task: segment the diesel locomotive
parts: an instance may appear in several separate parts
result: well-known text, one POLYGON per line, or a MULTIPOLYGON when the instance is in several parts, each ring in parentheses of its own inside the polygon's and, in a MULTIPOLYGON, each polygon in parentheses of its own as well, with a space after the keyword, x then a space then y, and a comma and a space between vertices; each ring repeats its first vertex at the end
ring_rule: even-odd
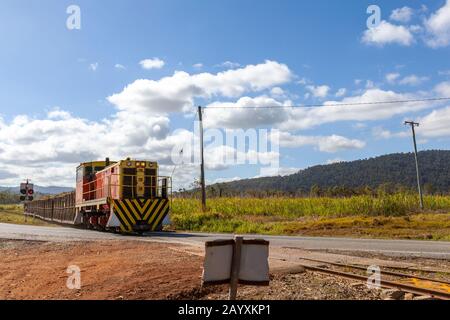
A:
POLYGON ((110 231, 125 233, 153 231, 161 229, 162 222, 169 213, 170 207, 170 200, 172 185, 171 178, 158 175, 158 162, 153 162, 127 159, 119 161, 110 161, 107 157, 104 161, 98 161, 81 163, 76 170, 76 186, 75 191, 37 199, 24 204, 25 214, 30 215, 49 221, 91 229, 110 231))

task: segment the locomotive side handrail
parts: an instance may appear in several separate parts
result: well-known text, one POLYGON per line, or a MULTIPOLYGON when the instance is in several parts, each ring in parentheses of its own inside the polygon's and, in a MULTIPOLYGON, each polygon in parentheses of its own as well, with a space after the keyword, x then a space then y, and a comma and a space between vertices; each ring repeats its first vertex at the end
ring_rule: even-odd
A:
MULTIPOLYGON (((106 181, 103 179, 106 183, 99 187, 96 187, 98 180, 91 181, 83 184, 82 189, 82 197, 83 201, 90 201, 84 199, 88 199, 95 198, 93 199, 111 197, 111 189, 114 187, 120 187, 122 188, 127 187, 131 188, 132 194, 132 198, 135 198, 135 194, 134 194, 136 186, 134 183, 135 175, 117 174, 111 174, 106 181), (115 183, 111 183, 111 177, 113 176, 131 177, 131 184, 115 183), (84 191, 86 187, 88 191, 84 191)), ((157 178, 149 180, 151 181, 150 186, 143 186, 144 190, 146 189, 155 190, 155 193, 150 192, 152 198, 162 197, 164 192, 168 198, 172 196, 172 178, 168 176, 154 176, 146 175, 145 177, 157 178), (166 180, 166 185, 163 185, 163 180, 166 180)))

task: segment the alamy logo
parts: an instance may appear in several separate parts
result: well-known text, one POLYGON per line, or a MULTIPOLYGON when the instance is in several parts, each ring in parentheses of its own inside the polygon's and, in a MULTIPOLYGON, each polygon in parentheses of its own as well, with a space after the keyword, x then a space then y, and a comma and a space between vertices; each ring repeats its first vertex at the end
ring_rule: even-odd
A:
POLYGON ((81 271, 79 267, 75 265, 71 265, 67 268, 66 273, 70 275, 69 276, 66 282, 66 285, 68 289, 73 290, 77 290, 81 289, 81 271))
MULTIPOLYGON (((275 129, 249 129, 221 130, 211 128, 204 130, 204 149, 207 167, 208 165, 217 169, 232 166, 248 164, 260 166, 260 175, 270 175, 280 169, 279 150, 279 131, 275 129)), ((172 162, 176 165, 196 164, 200 164, 200 146, 198 138, 200 134, 198 127, 198 123, 195 123, 195 129, 192 136, 176 144, 171 153, 172 162)))
POLYGON ((69 15, 66 21, 66 25, 69 30, 80 30, 81 28, 81 10, 79 6, 77 5, 69 5, 71 6, 67 7, 66 13, 69 14, 69 15))
POLYGON ((367 14, 371 14, 367 20, 367 27, 368 29, 372 29, 377 27, 380 25, 381 21, 381 10, 379 6, 377 5, 370 5, 367 9, 367 14))

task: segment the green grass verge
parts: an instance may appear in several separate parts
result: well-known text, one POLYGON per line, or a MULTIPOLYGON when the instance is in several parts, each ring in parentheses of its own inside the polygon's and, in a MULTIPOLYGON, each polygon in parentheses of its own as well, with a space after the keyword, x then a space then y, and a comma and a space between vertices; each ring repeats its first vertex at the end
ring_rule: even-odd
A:
POLYGON ((195 199, 174 199, 172 207, 172 228, 177 230, 200 231, 204 232, 249 233, 281 235, 340 236, 361 237, 450 240, 450 197, 438 196, 425 197, 425 205, 429 213, 421 213, 417 208, 417 197, 406 194, 397 194, 380 197, 358 196, 350 198, 275 198, 265 199, 243 198, 217 198, 208 200, 208 212, 201 212, 199 201, 195 199))
POLYGON ((51 226, 53 225, 37 218, 25 217, 23 213, 23 205, 0 205, 0 223, 23 224, 28 225, 47 226, 51 226))

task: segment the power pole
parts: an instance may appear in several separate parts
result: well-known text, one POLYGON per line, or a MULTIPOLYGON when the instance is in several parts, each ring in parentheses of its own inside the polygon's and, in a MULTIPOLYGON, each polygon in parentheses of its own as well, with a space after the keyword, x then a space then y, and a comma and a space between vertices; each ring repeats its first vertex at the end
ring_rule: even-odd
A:
POLYGON ((424 208, 423 197, 421 186, 420 175, 418 159, 417 145, 416 140, 415 131, 415 127, 417 127, 421 124, 411 121, 405 121, 405 125, 410 125, 412 130, 413 139, 414 147, 415 161, 416 165, 417 181, 419 194, 420 200, 420 207, 423 211, 424 208))
POLYGON ((201 164, 201 182, 202 202, 202 210, 206 212, 206 191, 205 182, 204 161, 204 153, 203 132, 202 111, 202 106, 199 106, 198 109, 199 122, 200 130, 200 144, 201 164))

